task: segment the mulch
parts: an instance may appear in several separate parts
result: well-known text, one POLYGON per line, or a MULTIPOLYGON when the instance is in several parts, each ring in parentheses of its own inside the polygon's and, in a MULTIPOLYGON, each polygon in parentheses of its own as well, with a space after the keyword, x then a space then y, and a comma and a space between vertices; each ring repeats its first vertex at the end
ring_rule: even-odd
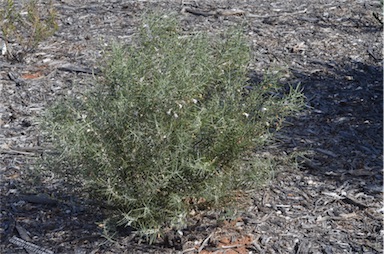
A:
MULTIPOLYGON (((22 62, 12 61, 0 55, 0 170, 1 176, 0 253, 234 253, 383 253, 383 247, 383 116, 383 75, 382 8, 379 1, 319 0, 268 1, 264 0, 234 1, 127 1, 120 0, 101 1, 62 0, 53 2, 57 10, 60 29, 50 38, 42 42, 36 50, 25 55, 22 62), (132 36, 139 26, 141 13, 157 10, 178 14, 186 32, 207 31, 214 33, 234 24, 245 24, 244 32, 251 42, 254 64, 250 66, 252 82, 260 82, 268 72, 274 74, 278 69, 282 74, 278 82, 295 86, 300 84, 307 99, 306 109, 285 121, 284 126, 275 136, 275 141, 265 148, 255 151, 259 155, 278 154, 282 156, 305 151, 308 155, 299 157, 300 169, 279 167, 268 184, 252 193, 243 210, 228 219, 216 211, 209 211, 195 215, 186 229, 170 233, 153 245, 149 245, 129 228, 116 230, 119 234, 108 240, 102 232, 108 227, 103 223, 107 215, 107 208, 96 203, 78 185, 73 185, 49 172, 32 178, 36 161, 47 148, 38 129, 37 116, 41 115, 45 108, 60 97, 75 95, 92 86, 100 72, 98 65, 109 45, 114 42, 130 43, 132 36)), ((10 43, 15 53, 21 48, 15 43, 10 43)))

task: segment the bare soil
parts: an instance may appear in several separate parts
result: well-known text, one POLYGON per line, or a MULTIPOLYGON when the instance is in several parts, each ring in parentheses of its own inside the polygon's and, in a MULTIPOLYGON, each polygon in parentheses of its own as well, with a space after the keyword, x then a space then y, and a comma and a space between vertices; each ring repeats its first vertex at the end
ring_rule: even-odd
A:
MULTIPOLYGON (((382 19, 382 8, 377 0, 315 0, 269 1, 265 0, 229 1, 127 1, 120 0, 105 1, 55 0, 60 29, 53 37, 43 41, 35 51, 24 55, 21 62, 12 61, 0 55, 0 172, 1 176, 0 253, 27 253, 18 239, 37 245, 30 253, 147 253, 383 253, 383 247, 383 118, 383 85, 382 24, 374 15, 382 19), (186 31, 207 31, 214 33, 233 24, 246 23, 244 32, 252 44, 252 53, 255 59, 250 76, 253 82, 260 82, 268 70, 282 70, 284 75, 279 81, 289 85, 301 84, 307 99, 307 109, 286 121, 286 127, 276 135, 276 141, 258 153, 265 154, 272 153, 289 154, 293 152, 308 151, 308 157, 300 159, 301 169, 279 168, 270 183, 252 194, 252 200, 247 202, 245 211, 239 213, 236 219, 226 220, 214 211, 196 215, 191 221, 191 225, 180 232, 174 232, 150 246, 129 229, 118 229, 113 241, 108 241, 102 234, 106 226, 102 223, 107 217, 107 209, 92 200, 87 193, 52 174, 47 173, 36 178, 31 177, 37 159, 46 148, 38 128, 38 118, 47 106, 60 97, 82 92, 94 84, 100 62, 108 45, 115 41, 129 43, 139 24, 141 13, 154 10, 177 13, 186 31)), ((16 54, 21 47, 15 43, 9 43, 16 54)))

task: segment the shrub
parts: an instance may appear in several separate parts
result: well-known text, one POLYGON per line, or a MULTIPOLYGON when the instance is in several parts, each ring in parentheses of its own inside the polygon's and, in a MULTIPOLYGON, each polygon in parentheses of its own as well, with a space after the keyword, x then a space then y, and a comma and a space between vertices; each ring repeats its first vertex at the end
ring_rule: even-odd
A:
POLYGON ((20 6, 15 5, 14 0, 5 0, 0 6, 0 26, 4 41, 7 54, 8 57, 12 59, 21 60, 23 55, 36 49, 39 43, 52 35, 57 31, 58 27, 56 20, 56 14, 51 1, 43 7, 39 7, 37 0, 30 0, 24 3, 20 6), (19 53, 19 55, 14 54, 7 42, 15 41, 21 45, 22 49, 19 53))
POLYGON ((285 116, 299 109, 302 102, 302 94, 295 88, 283 96, 276 96, 281 89, 278 85, 259 84, 251 87, 247 82, 247 67, 250 61, 250 48, 240 28, 232 29, 215 36, 204 33, 184 34, 175 19, 165 16, 151 16, 144 19, 142 28, 133 46, 114 45, 107 59, 103 76, 96 88, 77 98, 60 102, 49 110, 45 118, 46 128, 61 152, 60 160, 71 164, 67 172, 71 177, 79 175, 89 181, 121 211, 121 224, 130 225, 143 231, 156 233, 162 226, 181 226, 190 210, 205 209, 219 207, 232 198, 235 191, 255 186, 268 176, 271 162, 250 156, 253 148, 264 143, 270 128, 285 116))

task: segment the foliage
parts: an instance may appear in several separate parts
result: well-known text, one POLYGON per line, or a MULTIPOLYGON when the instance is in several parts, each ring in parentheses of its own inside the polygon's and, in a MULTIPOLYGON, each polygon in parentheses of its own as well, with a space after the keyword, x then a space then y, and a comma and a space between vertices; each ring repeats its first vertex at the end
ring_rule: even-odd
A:
POLYGON ((291 88, 284 94, 282 85, 267 83, 252 85, 248 83, 247 68, 250 61, 250 49, 240 27, 234 28, 215 36, 204 33, 184 34, 175 18, 164 16, 149 16, 144 19, 142 29, 132 46, 114 45, 105 64, 104 75, 95 89, 75 98, 63 100, 48 111, 45 117, 45 128, 60 151, 59 161, 70 164, 66 172, 70 176, 84 178, 121 211, 121 223, 140 229, 144 233, 156 233, 164 225, 181 227, 190 211, 223 206, 233 198, 235 191, 252 188, 267 178, 273 164, 269 159, 253 158, 252 151, 255 147, 262 145, 267 138, 271 127, 277 128, 284 117, 301 108, 303 97, 298 88, 291 88))
POLYGON ((17 6, 13 0, 7 0, 1 5, 0 14, 0 24, 2 35, 8 52, 8 57, 15 59, 20 57, 13 54, 10 49, 8 42, 15 41, 22 46, 22 54, 32 51, 37 47, 39 43, 52 35, 57 31, 58 27, 56 20, 56 14, 51 1, 43 7, 39 7, 37 0, 31 0, 23 3, 22 6, 17 6))

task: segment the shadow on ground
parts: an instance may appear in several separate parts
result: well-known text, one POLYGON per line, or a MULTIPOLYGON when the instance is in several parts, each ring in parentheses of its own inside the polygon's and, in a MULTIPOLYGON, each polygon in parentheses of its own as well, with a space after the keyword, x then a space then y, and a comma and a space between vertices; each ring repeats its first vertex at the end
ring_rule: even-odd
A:
POLYGON ((307 150, 311 151, 310 161, 304 163, 306 169, 313 174, 326 178, 338 179, 342 185, 346 180, 360 183, 364 189, 370 192, 381 192, 383 180, 382 172, 383 166, 382 156, 383 152, 382 142, 383 138, 383 70, 382 65, 369 65, 359 62, 352 62, 345 64, 326 63, 318 61, 311 64, 318 65, 318 72, 308 74, 292 69, 293 78, 290 83, 296 84, 300 83, 306 96, 308 108, 299 116, 288 119, 289 124, 277 135, 277 139, 281 141, 282 146, 289 150, 307 150))

